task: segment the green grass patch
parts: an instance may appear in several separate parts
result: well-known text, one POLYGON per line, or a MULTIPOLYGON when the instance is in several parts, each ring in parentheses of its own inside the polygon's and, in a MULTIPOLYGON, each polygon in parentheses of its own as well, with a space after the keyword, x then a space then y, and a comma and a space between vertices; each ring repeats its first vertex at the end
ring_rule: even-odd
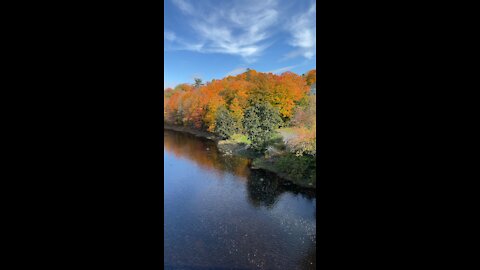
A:
POLYGON ((231 136, 230 139, 232 141, 235 143, 250 145, 251 145, 251 142, 246 135, 242 134, 235 134, 231 136))

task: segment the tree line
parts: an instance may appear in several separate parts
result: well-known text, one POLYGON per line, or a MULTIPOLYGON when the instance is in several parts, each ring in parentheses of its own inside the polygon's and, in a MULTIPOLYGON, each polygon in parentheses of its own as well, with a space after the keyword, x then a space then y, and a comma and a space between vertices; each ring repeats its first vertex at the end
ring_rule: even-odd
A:
POLYGON ((195 79, 195 84, 181 84, 173 88, 169 88, 164 91, 164 119, 167 124, 186 126, 193 128, 212 132, 223 138, 227 139, 239 134, 246 136, 254 149, 265 150, 271 138, 277 129, 281 127, 288 127, 295 135, 287 145, 290 151, 301 155, 306 154, 315 155, 316 129, 316 98, 310 94, 311 85, 316 83, 316 70, 312 70, 301 76, 291 72, 286 72, 280 75, 258 72, 250 69, 245 72, 236 76, 229 76, 220 80, 213 80, 204 84, 199 79, 195 79))

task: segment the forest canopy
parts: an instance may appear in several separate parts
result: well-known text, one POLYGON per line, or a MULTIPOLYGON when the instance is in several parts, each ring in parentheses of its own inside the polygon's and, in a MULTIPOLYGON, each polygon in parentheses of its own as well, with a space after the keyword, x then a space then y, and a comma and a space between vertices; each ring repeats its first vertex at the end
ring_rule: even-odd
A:
POLYGON ((252 143, 260 148, 266 147, 263 143, 274 130, 283 127, 290 127, 295 130, 297 135, 290 146, 293 152, 312 153, 312 144, 315 140, 316 116, 316 108, 315 96, 311 94, 311 87, 316 81, 316 70, 311 70, 302 76, 288 71, 279 75, 268 73, 262 73, 250 69, 245 72, 236 76, 229 76, 219 80, 213 80, 204 84, 200 80, 196 79, 194 84, 181 84, 173 88, 164 89, 164 120, 167 124, 184 126, 216 133, 222 137, 227 138, 235 134, 247 134, 252 143), (305 140, 311 142, 306 144, 305 140))

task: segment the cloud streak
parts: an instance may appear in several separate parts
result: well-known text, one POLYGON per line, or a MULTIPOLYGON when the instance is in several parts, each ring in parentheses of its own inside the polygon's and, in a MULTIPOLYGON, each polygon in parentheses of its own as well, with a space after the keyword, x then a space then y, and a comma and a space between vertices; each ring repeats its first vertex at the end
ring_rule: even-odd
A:
POLYGON ((184 0, 172 0, 173 3, 184 13, 188 15, 193 14, 194 12, 194 10, 191 4, 184 0))
MULTIPOLYGON (((194 2, 188 2, 185 0, 172 0, 179 10, 186 14, 190 14, 189 19, 190 28, 194 30, 198 37, 198 42, 187 42, 176 40, 181 47, 178 49, 190 50, 207 53, 220 53, 240 56, 249 62, 254 61, 265 49, 269 47, 272 43, 268 41, 274 31, 273 28, 279 19, 279 14, 276 0, 262 1, 225 1, 222 6, 220 4, 209 6, 193 6, 194 2)), ((174 41, 169 35, 168 41, 174 41)))
POLYGON ((288 25, 287 29, 290 33, 293 39, 288 43, 297 49, 286 54, 284 58, 285 59, 293 58, 301 55, 302 56, 308 59, 312 59, 316 53, 316 3, 314 2, 309 8, 305 14, 300 14, 294 17, 293 18, 288 25))
POLYGON ((243 67, 239 67, 241 68, 237 68, 227 73, 226 76, 235 76, 239 74, 243 73, 247 71, 247 68, 243 67))
POLYGON ((272 73, 276 74, 281 73, 288 71, 290 71, 295 68, 299 66, 300 65, 292 65, 294 66, 289 66, 280 68, 275 70, 269 71, 266 73, 272 73))
MULTIPOLYGON (((295 49, 284 55, 284 59, 299 57, 311 59, 315 56, 316 44, 316 5, 314 1, 307 10, 299 11, 286 7, 288 2, 281 3, 280 0, 234 0, 214 2, 210 0, 195 1, 191 0, 170 0, 175 6, 180 11, 185 15, 185 20, 189 29, 193 31, 192 35, 188 34, 188 41, 170 31, 164 31, 164 40, 171 45, 167 50, 184 50, 202 53, 216 53, 240 56, 248 63, 254 62, 262 55, 264 51, 279 40, 272 40, 275 35, 281 32, 288 35, 289 39, 286 43, 295 49)), ((294 3, 292 7, 300 6, 294 3)))
POLYGON ((172 42, 176 40, 176 36, 174 32, 168 31, 164 31, 164 40, 170 41, 172 42))

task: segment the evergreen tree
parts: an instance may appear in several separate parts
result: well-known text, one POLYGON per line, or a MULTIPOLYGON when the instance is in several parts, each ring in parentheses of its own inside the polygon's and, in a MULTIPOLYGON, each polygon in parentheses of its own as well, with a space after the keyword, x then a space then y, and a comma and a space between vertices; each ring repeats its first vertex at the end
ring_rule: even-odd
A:
POLYGON ((195 81, 194 86, 196 88, 198 88, 203 85, 202 81, 203 80, 199 78, 195 78, 194 81, 195 81))
POLYGON ((228 110, 223 106, 222 106, 218 108, 215 121, 215 133, 225 139, 230 137, 234 134, 239 130, 239 127, 237 122, 234 118, 231 112, 228 110))
POLYGON ((253 148, 260 151, 265 150, 266 144, 272 137, 282 121, 278 111, 272 106, 267 102, 263 102, 254 104, 245 110, 245 115, 243 120, 243 124, 248 136, 249 140, 251 140, 253 148))

